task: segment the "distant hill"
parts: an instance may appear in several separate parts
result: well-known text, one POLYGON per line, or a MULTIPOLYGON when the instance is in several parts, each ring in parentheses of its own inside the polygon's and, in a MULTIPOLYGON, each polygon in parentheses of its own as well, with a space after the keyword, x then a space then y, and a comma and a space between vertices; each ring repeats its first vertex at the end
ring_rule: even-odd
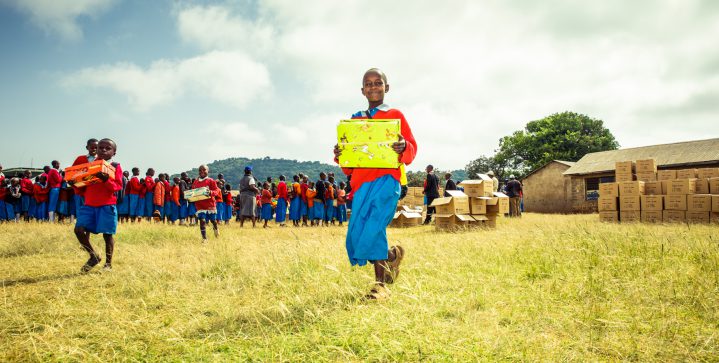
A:
MULTIPOLYGON (((288 181, 292 181, 292 176, 301 172, 302 173, 309 176, 311 181, 319 178, 320 172, 334 172, 337 179, 341 181, 346 180, 344 174, 339 167, 314 161, 302 161, 283 159, 274 159, 269 157, 254 159, 243 158, 230 158, 222 160, 218 160, 207 164, 210 169, 210 177, 215 178, 220 173, 224 174, 225 178, 234 188, 243 176, 245 166, 250 165, 253 167, 253 175, 260 180, 265 180, 269 175, 276 181, 280 175, 285 175, 288 181)), ((196 177, 198 172, 197 168, 187 171, 189 177, 196 177)))

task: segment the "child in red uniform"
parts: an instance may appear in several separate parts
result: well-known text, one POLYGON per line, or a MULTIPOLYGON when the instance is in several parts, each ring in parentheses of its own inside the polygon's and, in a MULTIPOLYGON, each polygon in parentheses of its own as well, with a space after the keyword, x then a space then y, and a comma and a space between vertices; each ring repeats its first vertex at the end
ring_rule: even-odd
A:
POLYGON ((152 218, 154 210, 154 197, 155 181, 154 179, 155 171, 152 167, 147 169, 146 176, 144 179, 145 193, 145 202, 144 215, 148 221, 152 218))
MULTIPOLYGON (((381 299, 389 297, 389 291, 384 284, 394 282, 398 276, 400 264, 404 256, 404 249, 399 246, 388 247, 386 228, 392 220, 400 193, 401 167, 394 169, 354 168, 355 169, 343 168, 343 172, 351 178, 352 200, 352 218, 349 223, 346 241, 346 246, 350 263, 362 266, 368 261, 373 262, 376 282, 366 299, 381 299)), ((399 119, 401 123, 400 135, 397 142, 393 143, 392 148, 398 155, 398 161, 406 165, 410 164, 416 155, 417 145, 410 128, 403 114, 398 110, 392 109, 384 103, 384 95, 390 90, 386 75, 380 69, 372 68, 364 73, 361 91, 368 101, 368 110, 354 113, 351 118, 399 119)), ((341 152, 336 144, 334 151, 336 163, 341 152)))
POLYGON ((266 181, 263 185, 263 189, 261 195, 261 217, 264 221, 263 228, 268 228, 268 221, 272 219, 272 193, 270 189, 271 187, 269 183, 266 181))
MULTIPOLYGON (((85 204, 79 208, 76 225, 74 231, 77 238, 82 247, 87 251, 90 257, 82 268, 80 272, 88 272, 95 266, 101 262, 101 258, 97 255, 90 242, 90 233, 97 234, 102 233, 105 243, 106 262, 104 268, 107 272, 112 269, 112 258, 114 250, 114 235, 117 229, 118 217, 116 206, 116 192, 122 188, 122 169, 119 163, 113 162, 115 170, 114 179, 110 179, 108 174, 100 172, 96 175, 102 182, 75 189, 79 194, 83 195, 85 204)), ((116 153, 117 147, 114 141, 110 139, 103 139, 98 142, 97 159, 110 161, 116 153)))
POLYGON ((284 175, 280 175, 279 180, 280 180, 277 186, 277 205, 276 210, 275 221, 280 224, 281 228, 286 226, 285 222, 287 211, 288 194, 288 190, 284 175))
MULTIPOLYGON (((86 143, 86 149, 89 153, 86 155, 81 155, 76 158, 71 166, 74 166, 91 162, 95 160, 97 152, 98 140, 94 138, 90 138, 86 143)), ((84 202, 80 195, 74 194, 73 197, 76 209, 78 209, 84 202)))
POLYGON ((225 209, 224 218, 225 223, 227 226, 232 218, 233 208, 233 202, 234 204, 233 197, 231 191, 231 184, 225 184, 224 187, 225 191, 223 197, 225 205, 225 209))
POLYGON ((48 185, 47 178, 46 174, 41 174, 38 182, 34 184, 33 189, 33 196, 35 200, 35 213, 34 217, 39 221, 48 221, 48 207, 49 193, 50 189, 48 185))
POLYGON ((25 170, 22 179, 20 180, 21 202, 21 214, 24 220, 29 222, 31 211, 31 201, 33 194, 33 182, 31 178, 31 174, 30 170, 25 170))
POLYGON ((209 221, 212 223, 215 237, 219 237, 218 225, 216 219, 217 212, 215 196, 220 192, 215 181, 211 178, 208 177, 209 168, 205 165, 201 165, 198 169, 199 178, 192 183, 192 189, 207 187, 210 191, 210 198, 194 202, 196 210, 196 215, 200 225, 200 229, 203 240, 203 242, 207 242, 206 231, 206 222, 209 221))
POLYGON ((337 191, 337 218, 339 222, 339 226, 343 226, 343 222, 347 221, 346 195, 345 189, 346 185, 345 182, 340 182, 339 187, 337 191))
POLYGON ((153 192, 153 214, 152 216, 155 221, 162 221, 164 216, 165 194, 165 189, 166 187, 164 181, 165 175, 161 173, 159 175, 159 181, 155 185, 153 192))

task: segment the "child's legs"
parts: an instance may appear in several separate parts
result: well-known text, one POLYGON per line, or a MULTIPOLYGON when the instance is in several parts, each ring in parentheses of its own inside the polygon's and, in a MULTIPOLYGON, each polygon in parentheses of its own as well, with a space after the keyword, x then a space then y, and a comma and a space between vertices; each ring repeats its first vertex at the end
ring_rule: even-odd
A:
POLYGON ((114 238, 112 234, 103 234, 103 236, 105 243, 106 251, 105 249, 106 255, 106 263, 107 265, 111 265, 114 251, 114 242, 115 244, 114 238))

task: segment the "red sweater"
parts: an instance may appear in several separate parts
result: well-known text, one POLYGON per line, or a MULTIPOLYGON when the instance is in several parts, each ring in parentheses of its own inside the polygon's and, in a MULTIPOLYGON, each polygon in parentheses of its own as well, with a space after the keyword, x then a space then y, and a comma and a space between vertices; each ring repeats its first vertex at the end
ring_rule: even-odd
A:
MULTIPOLYGON (((377 119, 399 119, 401 122, 401 128, 400 132, 406 142, 406 147, 404 152, 398 155, 398 161, 408 166, 414 160, 417 150, 417 144, 407 121, 402 113, 396 109, 390 109, 386 111, 378 110, 372 118, 377 119)), ((363 183, 372 181, 386 175, 390 175, 399 182, 401 175, 400 168, 392 169, 360 168, 341 168, 346 175, 351 175, 351 184, 352 190, 358 190, 363 183)), ((361 116, 353 118, 357 119, 367 119, 361 116)), ((337 157, 334 162, 338 162, 337 157)))
POLYGON ((154 178, 150 176, 146 176, 145 179, 144 188, 145 186, 145 193, 149 192, 153 192, 154 194, 155 185, 154 178))
POLYGON ((261 199, 261 203, 262 205, 269 204, 272 202, 272 194, 270 190, 264 189, 262 190, 261 199))
POLYGON ((88 155, 81 155, 77 157, 73 163, 72 166, 74 166, 82 164, 89 163, 88 155))
POLYGON ((34 184, 30 178, 22 178, 20 181, 21 193, 28 195, 32 195, 33 193, 34 188, 34 184))
POLYGON ((211 192, 210 198, 194 202, 197 211, 201 211, 206 210, 212 211, 216 210, 216 202, 215 198, 220 192, 215 181, 212 178, 208 177, 203 180, 198 179, 194 181, 192 185, 192 189, 207 187, 211 192))
POLYGON ((286 200, 288 199, 288 192, 287 185, 284 181, 280 181, 277 186, 277 198, 282 198, 286 200))
POLYGON ((43 187, 42 185, 38 184, 34 184, 33 187, 34 194, 34 198, 37 203, 41 203, 46 202, 49 200, 49 188, 47 185, 43 187))
POLYGON ((85 200, 85 205, 93 207, 100 207, 110 205, 115 205, 117 202, 115 192, 122 190, 122 182, 123 174, 122 169, 119 163, 115 163, 115 179, 109 179, 105 182, 90 185, 83 187, 77 188, 78 193, 84 196, 85 200))
POLYGON ((226 192, 224 196, 225 203, 229 205, 233 204, 233 197, 231 193, 232 192, 226 192))
POLYGON ((143 186, 140 182, 140 180, 138 176, 132 176, 129 182, 127 187, 128 189, 128 194, 138 195, 140 194, 144 194, 143 191, 143 186))
POLYGON ((308 184, 304 183, 301 183, 300 188, 300 194, 302 201, 307 202, 308 200, 307 196, 308 184))
POLYGON ((47 174, 47 184, 49 188, 60 188, 62 182, 62 178, 58 170, 54 169, 51 168, 49 172, 47 174))

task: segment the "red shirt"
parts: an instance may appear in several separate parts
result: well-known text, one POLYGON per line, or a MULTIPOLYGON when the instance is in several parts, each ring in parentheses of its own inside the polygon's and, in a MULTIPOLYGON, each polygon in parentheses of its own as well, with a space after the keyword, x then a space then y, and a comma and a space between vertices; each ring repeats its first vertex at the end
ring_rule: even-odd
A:
POLYGON ((272 200, 272 194, 270 190, 264 189, 262 190, 261 199, 261 203, 262 205, 266 204, 270 204, 272 200))
POLYGON ((34 194, 34 198, 37 203, 41 203, 46 202, 49 200, 49 189, 47 186, 43 186, 39 184, 34 184, 33 187, 34 194))
POLYGON ((286 200, 288 199, 288 192, 287 185, 284 181, 280 181, 277 186, 277 198, 282 198, 286 200))
POLYGON ((227 191, 224 197, 225 201, 226 204, 231 205, 233 202, 233 197, 231 193, 227 191))
POLYGON ((146 176, 145 178, 145 182, 144 184, 146 193, 149 192, 153 192, 155 188, 155 184, 153 177, 149 176, 146 176))
POLYGON ((74 166, 82 164, 89 163, 88 155, 81 155, 77 157, 73 163, 72 166, 74 166))
MULTIPOLYGON (((407 121, 402 113, 396 109, 380 110, 376 112, 372 118, 377 119, 399 119, 401 122, 401 128, 400 132, 406 142, 406 147, 404 152, 398 155, 398 161, 409 166, 416 156, 417 148, 417 144, 407 121)), ((346 175, 351 175, 351 184, 352 190, 358 190, 363 183, 372 181, 386 175, 390 175, 399 182, 401 175, 400 168, 393 169, 361 168, 341 168, 346 175)), ((352 118, 356 119, 367 119, 366 115, 352 118)), ((337 157, 334 162, 338 162, 337 157)))
POLYGON ((132 176, 129 182, 127 187, 128 189, 128 194, 138 195, 142 193, 143 195, 143 186, 140 182, 140 180, 138 176, 132 176))
POLYGON ((47 184, 49 188, 60 188, 62 182, 62 178, 58 170, 51 168, 49 172, 47 174, 47 184))
POLYGON ((308 188, 308 184, 306 183, 301 183, 300 186, 300 194, 302 201, 307 202, 307 195, 306 193, 308 188))
POLYGON ((20 181, 21 193, 28 195, 32 195, 33 193, 34 188, 34 184, 30 178, 22 178, 20 181))
POLYGON ((5 198, 8 193, 7 194, 7 189, 4 185, 0 184, 0 201, 5 201, 5 198))
POLYGON ((118 204, 115 192, 122 190, 122 180, 123 176, 122 169, 119 163, 115 163, 115 179, 109 179, 105 182, 90 185, 83 187, 77 188, 79 194, 84 196, 85 200, 85 205, 93 207, 99 207, 118 204))
POLYGON ((194 202, 197 211, 216 211, 216 203, 215 196, 219 194, 219 190, 215 181, 212 178, 208 177, 202 180, 198 179, 194 181, 192 185, 192 189, 207 187, 211 192, 210 198, 194 202))
POLYGON ((339 189, 337 193, 338 193, 337 204, 340 205, 344 205, 346 204, 346 200, 345 198, 346 194, 345 190, 341 189, 339 189))
POLYGON ((172 200, 171 195, 171 187, 169 181, 166 180, 163 182, 165 186, 165 194, 164 199, 165 197, 165 202, 168 202, 172 200))

